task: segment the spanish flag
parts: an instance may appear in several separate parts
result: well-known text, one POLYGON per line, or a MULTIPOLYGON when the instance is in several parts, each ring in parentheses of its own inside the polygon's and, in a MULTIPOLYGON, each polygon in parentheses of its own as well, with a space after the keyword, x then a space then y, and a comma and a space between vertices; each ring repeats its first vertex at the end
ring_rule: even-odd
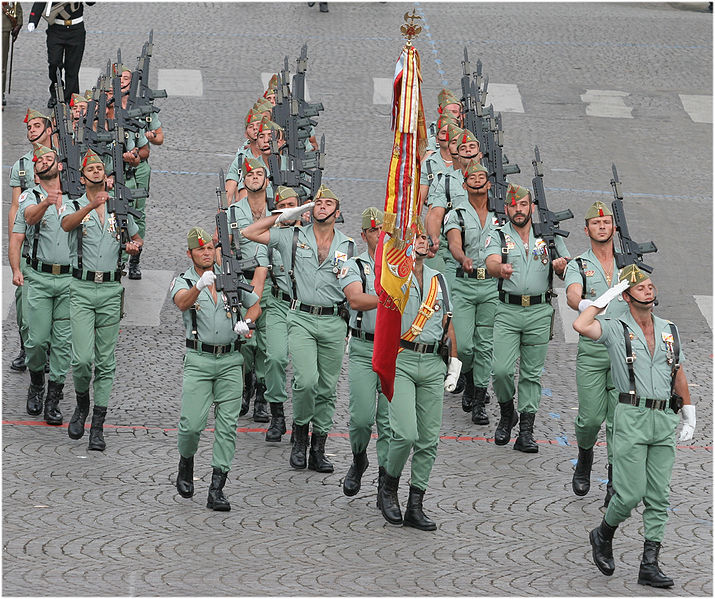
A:
POLYGON ((393 89, 392 124, 394 140, 387 181, 384 224, 376 252, 375 286, 379 299, 377 312, 372 366, 380 378, 383 393, 391 401, 394 391, 395 366, 401 332, 401 318, 408 300, 410 279, 414 258, 413 245, 419 195, 420 161, 426 146, 426 128, 420 88, 421 82, 420 59, 417 51, 408 41, 396 65, 393 89))

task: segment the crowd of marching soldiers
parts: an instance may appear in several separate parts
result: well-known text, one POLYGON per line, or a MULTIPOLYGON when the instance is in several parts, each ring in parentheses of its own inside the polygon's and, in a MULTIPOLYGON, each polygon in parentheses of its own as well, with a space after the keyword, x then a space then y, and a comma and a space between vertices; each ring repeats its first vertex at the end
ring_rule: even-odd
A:
MULTIPOLYGON (((577 379, 579 410, 576 426, 579 454, 571 486, 578 496, 589 492, 593 449, 602 423, 607 422, 608 459, 607 516, 591 536, 595 562, 605 575, 614 572, 610 541, 617 525, 645 497, 646 544, 638 583, 664 587, 674 583, 659 570, 657 559, 665 523, 677 411, 660 396, 680 393, 685 425, 680 440, 691 439, 696 421, 680 364, 678 330, 655 318, 663 345, 663 384, 636 396, 635 379, 642 392, 644 376, 614 365, 616 328, 594 317, 613 300, 607 315, 628 327, 638 326, 638 309, 649 315, 656 297, 650 278, 633 262, 621 268, 614 252, 614 213, 598 201, 585 214, 585 230, 592 248, 572 261, 557 225, 561 218, 546 209, 536 156, 534 190, 505 181, 498 138, 485 153, 485 131, 466 128, 465 100, 443 89, 420 173, 420 207, 426 214, 417 221, 409 301, 403 315, 393 398, 389 403, 372 368, 376 308, 375 253, 385 214, 374 206, 362 213, 361 237, 368 249, 356 256, 355 241, 334 227, 340 218, 340 198, 319 180, 319 149, 309 120, 289 134, 276 120, 287 77, 276 75, 245 117, 245 136, 218 192, 225 200, 214 235, 194 226, 186 236, 190 267, 171 282, 171 298, 183 314, 187 345, 178 440, 180 458, 176 486, 182 498, 194 495, 194 456, 212 404, 216 422, 207 507, 223 512, 231 509, 223 490, 235 451, 237 420, 253 407, 252 420, 268 424, 264 440, 279 443, 286 432, 286 371, 290 357, 293 373, 290 467, 333 473, 325 448, 336 405, 336 388, 347 339, 349 350, 351 465, 342 482, 345 496, 358 494, 368 463, 366 447, 377 423, 378 506, 388 523, 435 531, 436 525, 423 511, 423 499, 437 451, 444 391, 461 395, 461 405, 476 426, 488 426, 489 381, 500 410, 493 443, 506 446, 519 426, 513 449, 527 453, 539 452, 533 431, 542 393, 540 379, 553 329, 553 274, 566 280, 568 306, 581 313, 577 379), (618 451, 633 441, 629 435, 614 438, 612 421, 623 403, 638 409, 640 400, 660 421, 661 437, 639 442, 655 449, 668 478, 634 475, 639 466, 623 460, 618 451), (286 186, 289 156, 313 163, 308 184, 286 186), (412 455, 408 502, 403 516, 397 495, 400 475, 412 455), (518 387, 513 381, 519 359, 518 387)), ((67 431, 74 440, 84 435, 94 365, 94 407, 88 449, 105 450, 102 428, 111 389, 123 290, 120 281, 126 256, 130 256, 130 278, 139 278, 138 257, 143 241, 141 201, 147 194, 125 195, 129 206, 116 206, 124 187, 148 189, 148 142, 161 143, 164 135, 156 116, 123 138, 122 151, 110 165, 91 147, 83 148, 80 164, 68 164, 66 142, 53 138, 66 103, 60 102, 54 119, 29 109, 25 120, 32 149, 13 166, 10 259, 18 300, 18 320, 25 354, 12 368, 30 370, 27 413, 44 415, 47 424, 62 424, 59 402, 71 355, 77 404, 67 431), (67 169, 76 168, 83 193, 78 198, 67 194, 67 169), (48 349, 50 377, 45 397, 44 376, 48 349)), ((97 122, 109 132, 119 121, 120 102, 105 102, 103 118, 88 118, 84 104, 98 110, 97 89, 90 96, 71 97, 73 130, 85 130, 97 142, 97 122)), ((114 71, 121 84, 123 110, 131 100, 132 70, 118 62, 114 71)), ((632 421, 628 432, 640 430, 632 421)))

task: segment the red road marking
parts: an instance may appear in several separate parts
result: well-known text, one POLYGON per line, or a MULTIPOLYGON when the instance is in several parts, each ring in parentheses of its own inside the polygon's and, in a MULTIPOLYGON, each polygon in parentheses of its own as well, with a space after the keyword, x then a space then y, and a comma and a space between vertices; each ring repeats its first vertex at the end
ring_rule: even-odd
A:
MULTIPOLYGON (((29 426, 37 426, 58 429, 67 428, 68 424, 56 425, 49 425, 43 421, 3 420, 2 425, 29 426)), ((178 431, 177 428, 150 427, 135 425, 117 425, 105 424, 104 429, 156 430, 166 432, 178 431)), ((485 441, 493 444, 494 439, 489 437, 477 436, 465 436, 443 435, 439 440, 474 441, 485 441)), ((267 428, 247 427, 239 427, 236 429, 238 433, 267 433, 267 428)), ((691 445, 683 446, 677 445, 676 449, 699 449, 712 450, 712 446, 697 446, 691 445)), ((574 447, 569 445, 561 445, 558 441, 546 439, 535 440, 538 443, 554 445, 560 445, 566 447, 574 447)), ((334 438, 349 438, 349 433, 329 433, 328 436, 334 438)), ((606 442, 597 442, 596 446, 605 446, 606 442)), ((377 439, 377 434, 371 434, 372 439, 377 439)), ((207 428, 206 431, 214 432, 214 428, 207 428)), ((86 424, 84 429, 88 429, 90 425, 86 424)))

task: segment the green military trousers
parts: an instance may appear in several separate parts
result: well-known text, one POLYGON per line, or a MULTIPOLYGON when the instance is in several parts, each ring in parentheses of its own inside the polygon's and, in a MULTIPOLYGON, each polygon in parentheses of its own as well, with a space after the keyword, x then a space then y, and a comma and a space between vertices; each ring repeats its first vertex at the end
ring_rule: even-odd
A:
MULTIPOLYGON (((23 302, 22 298, 24 284, 15 288, 16 321, 23 344, 27 344, 27 323, 23 316, 23 302)), ((21 263, 20 267, 24 278, 27 274, 26 262, 24 258, 21 258, 21 263)))
POLYGON ((643 515, 644 535, 646 540, 662 542, 668 516, 670 479, 675 458, 675 432, 681 418, 669 408, 665 410, 655 410, 645 407, 643 398, 639 407, 620 403, 616 405, 613 421, 613 474, 615 494, 609 503, 605 516, 606 523, 616 526, 627 519, 634 508, 642 501, 644 505, 643 515))
POLYGON ((436 457, 442 420, 442 414, 446 365, 438 354, 421 354, 405 349, 397 356, 394 394, 389 406, 389 419, 391 431, 389 442, 386 472, 395 478, 400 476, 412 450, 412 455, 410 484, 418 489, 426 490, 433 465, 436 457))
POLYGON ((506 304, 500 301, 497 306, 493 331, 493 356, 492 365, 494 390, 500 403, 504 403, 512 400, 515 392, 514 375, 516 360, 520 357, 520 364, 518 386, 518 412, 537 413, 542 393, 540 378, 547 354, 553 308, 548 302, 532 306, 521 306, 506 304))
POLYGON ((72 338, 72 365, 75 390, 79 392, 88 392, 92 376, 92 368, 94 364, 94 375, 93 388, 95 406, 107 406, 110 396, 116 368, 115 351, 119 330, 120 316, 123 288, 120 282, 112 282, 98 283, 72 278, 70 285, 70 311, 72 338))
POLYGON ((497 287, 493 279, 480 280, 455 277, 452 295, 453 307, 453 323, 456 336, 458 355, 463 364, 462 369, 466 372, 472 371, 474 385, 478 388, 487 388, 491 374, 492 358, 493 326, 498 300, 497 287))
POLYGON ((286 383, 286 370, 288 363, 288 334, 287 319, 289 303, 272 295, 266 288, 263 293, 267 293, 264 312, 265 316, 265 360, 264 365, 266 390, 265 397, 268 402, 283 403, 287 400, 286 383))
POLYGON ((585 337, 580 336, 576 364, 576 376, 578 399, 578 412, 575 424, 575 433, 578 446, 584 449, 591 449, 596 442, 601 425, 606 421, 606 435, 608 462, 612 465, 612 429, 613 415, 618 399, 618 392, 615 388, 611 376, 611 366, 608 351, 605 346, 599 345, 585 337))
POLYGON ((72 278, 69 273, 56 275, 40 272, 28 267, 23 281, 25 289, 22 293, 23 313, 31 316, 27 321, 27 338, 25 342, 26 364, 31 372, 44 372, 47 350, 50 349, 50 381, 63 385, 70 366, 72 335, 70 323, 70 282, 72 278))
MULTIPOLYGON (((133 182, 132 188, 142 188, 149 191, 151 169, 147 161, 141 161, 135 170, 135 175, 133 182)), ((138 228, 138 233, 141 238, 145 240, 146 222, 146 205, 147 197, 142 198, 136 198, 134 201, 134 207, 141 215, 134 218, 136 224, 138 228)))
POLYGON ((377 437, 376 446, 378 465, 385 466, 387 461, 387 454, 390 435, 389 408, 387 399, 380 391, 380 383, 378 375, 374 372, 372 366, 373 342, 351 337, 349 351, 349 365, 348 369, 350 390, 349 407, 349 437, 353 454, 359 454, 367 449, 372 433, 372 424, 377 423, 377 437))
POLYGON ((178 428, 178 449, 181 456, 188 459, 196 453, 201 432, 205 429, 211 404, 215 405, 214 412, 215 422, 212 467, 217 468, 224 472, 229 472, 235 452, 237 426, 243 393, 242 358, 240 351, 217 355, 187 349, 184 361, 181 413, 178 428))
POLYGON ((294 421, 298 426, 313 422, 313 433, 324 435, 330 431, 336 402, 336 387, 340 372, 345 345, 346 323, 339 315, 313 315, 297 310, 289 310, 287 319, 289 348, 294 372, 292 395, 294 421))
POLYGON ((256 378, 259 383, 264 383, 265 379, 266 339, 266 318, 265 311, 264 310, 256 321, 256 328, 252 337, 242 344, 241 349, 241 353, 243 357, 243 374, 253 371, 255 372, 256 378))

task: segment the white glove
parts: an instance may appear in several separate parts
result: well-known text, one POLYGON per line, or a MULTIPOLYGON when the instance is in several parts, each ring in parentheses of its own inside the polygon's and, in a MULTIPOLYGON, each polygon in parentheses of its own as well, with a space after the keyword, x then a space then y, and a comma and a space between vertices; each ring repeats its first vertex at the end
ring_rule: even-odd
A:
POLYGON ((592 301, 587 299, 581 299, 578 305, 578 312, 581 313, 595 302, 592 301))
POLYGON ((211 286, 215 282, 216 278, 215 273, 211 270, 207 270, 209 271, 204 272, 196 284, 197 289, 200 291, 207 287, 211 286))
POLYGON ((236 334, 240 336, 244 336, 248 334, 250 329, 248 325, 252 321, 249 319, 244 320, 238 320, 236 324, 233 329, 236 334))
POLYGON ((33 23, 28 23, 27 27, 27 31, 30 32, 32 32, 36 29, 36 25, 33 23))
POLYGON ((444 382, 444 390, 451 393, 456 387, 458 378, 461 371, 462 363, 457 357, 450 357, 448 366, 447 375, 444 382))
POLYGON ((593 305, 599 308, 605 308, 608 304, 608 303, 614 299, 629 287, 629 282, 625 280, 619 283, 613 287, 609 288, 608 290, 595 300, 593 301, 593 305))
POLYGON ((315 204, 314 202, 310 202, 293 208, 289 208, 278 210, 274 210, 273 214, 279 213, 280 214, 275 223, 297 220, 298 217, 305 212, 311 210, 315 204))
POLYGON ((684 405, 681 409, 682 414, 683 426, 680 436, 678 440, 681 442, 692 440, 696 424, 696 410, 694 405, 684 405))

